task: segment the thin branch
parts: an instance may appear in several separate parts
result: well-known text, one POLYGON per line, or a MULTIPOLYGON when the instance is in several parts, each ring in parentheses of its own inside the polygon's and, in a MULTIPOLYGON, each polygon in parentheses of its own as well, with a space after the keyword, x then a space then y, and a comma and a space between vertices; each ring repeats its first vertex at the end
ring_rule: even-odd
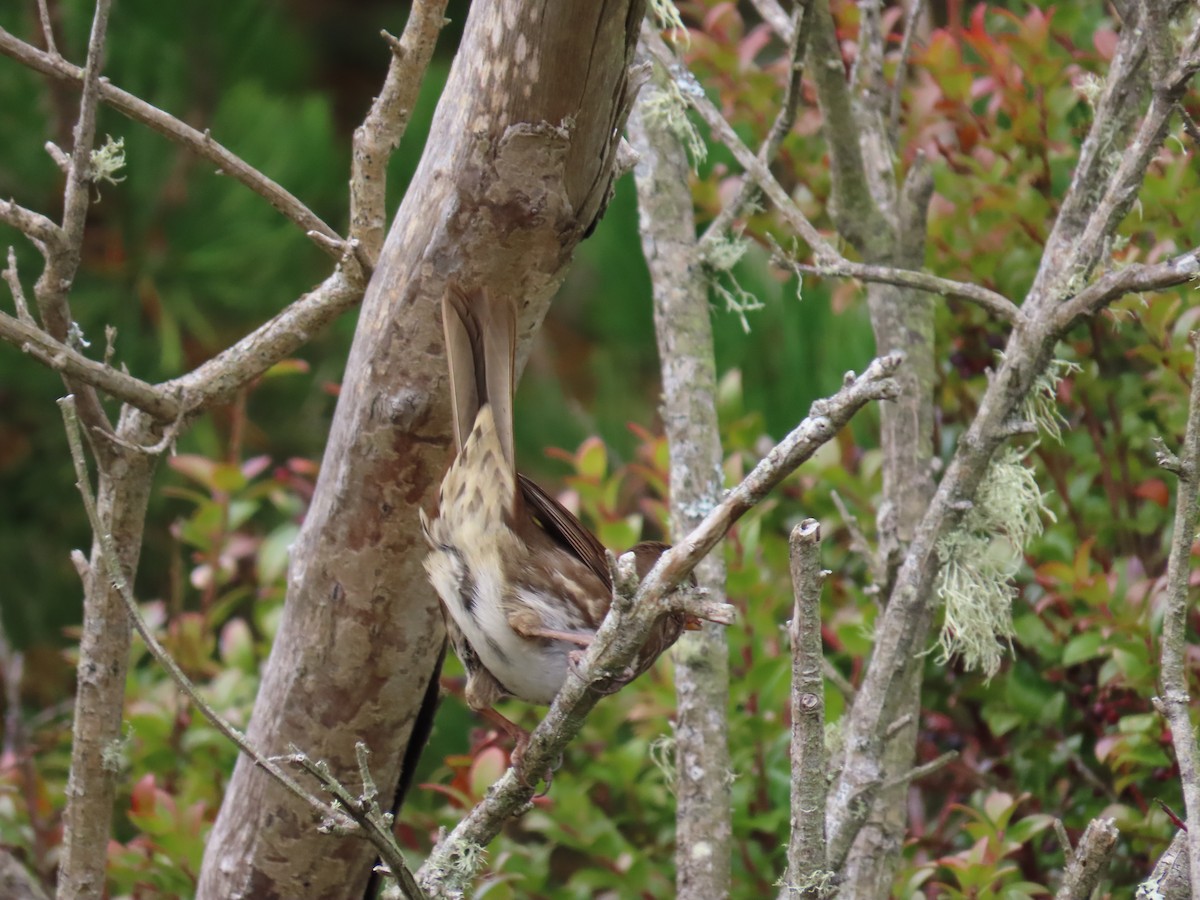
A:
POLYGON ((38 7, 40 24, 47 51, 54 56, 60 56, 54 37, 51 19, 48 7, 46 0, 38 0, 38 7))
POLYGON ((365 280, 353 249, 349 246, 340 266, 315 289, 292 303, 270 320, 192 371, 158 386, 169 395, 182 394, 198 409, 225 402, 277 363, 289 356, 343 312, 354 306, 362 299, 365 280))
POLYGON ((382 32, 391 49, 391 60, 384 83, 362 124, 354 133, 350 190, 350 238, 361 242, 366 258, 372 267, 378 259, 387 225, 385 203, 388 160, 401 141, 442 26, 447 0, 418 0, 412 4, 404 32, 399 40, 386 32, 382 32))
POLYGON ((0 200, 0 219, 19 230, 33 241, 43 255, 47 254, 50 248, 56 248, 61 245, 63 238, 62 232, 54 222, 41 214, 24 208, 12 201, 0 200))
MULTIPOLYGON (((336 242, 337 250, 317 242, 320 247, 335 258, 341 255, 344 239, 292 194, 214 140, 207 131, 200 131, 103 79, 99 84, 99 98, 127 117, 143 124, 215 164, 220 172, 229 176, 264 198, 282 214, 300 227, 305 233, 316 232, 336 242)), ((78 87, 83 81, 84 71, 60 57, 43 51, 17 38, 0 27, 0 53, 46 76, 78 87)))
MULTIPOLYGON (((1187 638, 1186 634, 1190 595, 1191 559, 1200 509, 1196 495, 1200 487, 1200 336, 1192 333, 1194 365, 1185 434, 1176 464, 1169 468, 1178 475, 1175 515, 1166 583, 1166 605, 1164 610, 1160 670, 1162 693, 1156 704, 1170 726, 1182 783, 1188 821, 1193 827, 1188 830, 1188 854, 1191 873, 1200 872, 1200 788, 1200 753, 1190 715, 1190 698, 1186 666, 1187 638)), ((1193 887, 1193 896, 1200 896, 1200 883, 1193 887)))
POLYGON ((1067 843, 1067 868, 1061 885, 1055 896, 1055 900, 1087 900, 1092 897, 1109 865, 1119 834, 1113 818, 1091 820, 1072 855, 1067 843))
POLYGON ((790 538, 791 573, 794 593, 794 606, 789 630, 792 656, 791 711, 792 719, 791 762, 791 816, 785 896, 823 897, 833 876, 826 868, 826 818, 827 767, 825 748, 824 689, 820 605, 820 594, 825 575, 820 560, 820 524, 814 519, 807 519, 793 529, 790 538))
POLYGON ((751 0, 752 4, 761 17, 784 43, 790 45, 795 40, 796 20, 787 13, 777 0, 751 0))
POLYGON ((37 327, 29 308, 19 276, 14 248, 10 245, 7 256, 7 265, 2 275, 10 290, 19 322, 31 327, 37 327))
MULTIPOLYGON (((838 432, 862 406, 871 401, 894 398, 898 388, 892 376, 901 361, 898 354, 877 358, 860 377, 848 372, 843 388, 833 397, 814 403, 809 416, 762 460, 749 475, 722 500, 688 536, 665 553, 631 598, 614 598, 613 606, 577 669, 571 672, 545 718, 533 732, 522 763, 526 772, 546 771, 583 724, 584 718, 601 697, 590 684, 621 673, 634 658, 659 616, 681 606, 686 610, 687 596, 669 595, 743 514, 759 502, 784 478, 838 432)), ((449 896, 470 879, 478 863, 477 850, 495 838, 505 820, 529 803, 535 789, 524 783, 511 768, 492 788, 486 797, 435 847, 416 877, 431 896, 449 896)))
MULTIPOLYGON (((872 182, 863 141, 865 131, 855 113, 852 91, 845 78, 842 54, 828 0, 812 0, 810 70, 815 84, 822 117, 822 131, 829 150, 831 187, 830 212, 842 236, 862 254, 870 253, 878 260, 894 243, 894 238, 872 189, 872 182)), ((869 18, 864 9, 864 25, 869 18)))
MULTIPOLYGON (((92 156, 100 80, 111 0, 97 0, 90 33, 85 67, 81 74, 82 91, 78 116, 73 131, 73 146, 66 178, 63 205, 63 216, 58 239, 46 243, 44 268, 35 285, 34 293, 43 330, 60 343, 67 343, 75 325, 69 302, 69 292, 77 274, 82 256, 83 239, 92 183, 92 156)), ((64 382, 68 390, 79 397, 79 413, 91 432, 112 433, 112 424, 91 385, 75 382, 64 372, 64 382)), ((102 462, 108 459, 109 448, 94 444, 93 449, 102 462)))
MULTIPOLYGON (((97 0, 82 78, 80 106, 73 133, 73 144, 66 181, 62 229, 69 256, 64 262, 71 266, 66 281, 73 279, 78 263, 92 185, 92 153, 94 142, 97 109, 99 101, 100 75, 104 61, 104 48, 112 0, 97 0)), ((65 301, 66 286, 60 291, 65 301)))
POLYGON ((895 786, 905 785, 925 777, 941 769, 959 757, 958 751, 947 751, 930 761, 914 767, 888 780, 882 785, 883 791, 895 786))
MULTIPOLYGON (((767 197, 777 208, 787 223, 808 244, 819 261, 833 263, 842 261, 841 255, 815 228, 775 178, 768 167, 741 140, 713 103, 701 92, 688 92, 683 96, 709 126, 715 137, 728 147, 738 162, 759 185, 767 197)), ((643 29, 642 38, 651 55, 669 71, 680 63, 659 35, 648 29, 643 29)))
POLYGON ((408 900, 426 900, 426 896, 417 883, 405 860, 392 832, 392 815, 383 811, 378 802, 378 791, 369 768, 369 751, 365 743, 358 741, 355 745, 356 754, 363 791, 356 796, 334 777, 326 761, 314 761, 293 747, 288 758, 289 762, 311 775, 328 791, 334 795, 340 809, 358 825, 362 832, 380 852, 380 856, 408 900))
MULTIPOLYGON (((35 356, 46 365, 71 379, 97 388, 114 397, 145 411, 161 421, 172 421, 180 415, 181 405, 169 390, 153 385, 85 356, 66 344, 57 341, 46 332, 29 321, 0 312, 0 338, 35 356)), ((10 280, 6 269, 5 280, 10 280)))
MULTIPOLYGON (((807 46, 805 21, 811 0, 803 0, 797 5, 791 20, 793 33, 789 44, 787 56, 788 76, 780 109, 757 155, 760 162, 769 167, 775 158, 782 143, 794 124, 796 113, 801 95, 804 52, 807 46)), ((699 242, 702 248, 724 235, 732 226, 734 222, 754 200, 761 190, 753 179, 746 177, 739 187, 737 195, 723 208, 706 229, 699 242)))
MULTIPOLYGON (((688 181, 689 159, 679 135, 649 110, 665 95, 666 73, 647 64, 653 73, 628 121, 627 137, 640 157, 634 170, 638 199, 641 246, 652 281, 654 322, 662 375, 662 421, 670 452, 669 497, 672 540, 689 532, 721 498, 723 456, 715 404, 717 380, 707 276, 698 262, 702 253, 696 238, 694 206, 688 181)), ((675 879, 677 896, 719 896, 729 891, 733 839, 728 720, 711 712, 727 707, 730 692, 728 638, 724 628, 708 626, 682 635, 673 652, 676 710, 674 751, 676 808, 675 879), (692 850, 701 843, 709 851, 701 855, 692 850)), ((721 552, 710 554, 694 574, 698 591, 715 600, 725 600, 727 574, 721 552)))
MULTIPOLYGON (((1191 896, 1187 844, 1187 832, 1177 831, 1166 851, 1159 858, 1150 876, 1138 886, 1138 897, 1159 898, 1166 900, 1182 900, 1191 896)), ((1090 895, 1079 894, 1062 898, 1056 897, 1055 900, 1089 900, 1090 895)))
MULTIPOLYGON (((153 657, 166 669, 176 684, 214 728, 222 734, 287 790, 307 804, 324 819, 330 820, 347 829, 356 829, 356 823, 308 792, 269 758, 261 754, 249 742, 243 733, 219 715, 199 693, 195 686, 157 639, 142 615, 125 575, 111 537, 102 526, 91 488, 83 446, 80 422, 73 395, 68 395, 58 401, 63 415, 70 451, 82 500, 109 577, 120 594, 132 623, 153 657)), ((86 559, 74 562, 86 569, 86 559)))
POLYGON ((966 301, 978 306, 999 319, 1013 325, 1021 324, 1024 318, 1020 308, 1003 295, 979 285, 942 278, 931 274, 905 269, 847 261, 821 264, 806 264, 797 262, 781 252, 775 253, 774 262, 790 267, 799 274, 813 274, 824 277, 850 277, 866 282, 884 283, 966 301))
POLYGON ((822 659, 822 669, 824 677, 829 680, 844 698, 846 707, 852 706, 856 693, 855 689, 851 681, 844 676, 828 659, 822 659))
POLYGON ((1088 224, 1105 185, 1109 182, 1114 148, 1124 144, 1142 105, 1147 83, 1145 76, 1146 38, 1144 30, 1131 21, 1122 30, 1100 95, 1093 104, 1093 120, 1081 147, 1069 187, 1049 235, 1030 295, 1037 296, 1049 293, 1048 287, 1058 279, 1069 280, 1073 272, 1080 235, 1088 224))
POLYGON ((898 134, 902 95, 907 79, 907 68, 917 27, 925 8, 925 0, 911 0, 907 12, 897 68, 895 73, 889 115, 889 127, 895 145, 898 140, 898 134))
POLYGON ((0 895, 9 900, 47 900, 48 896, 41 886, 37 883, 8 849, 0 846, 0 895))
POLYGON ((1135 264, 1109 272, 1062 304, 1054 312, 1054 327, 1061 332, 1079 318, 1090 315, 1127 294, 1162 290, 1195 281, 1200 275, 1200 245, 1180 255, 1153 265, 1135 264))

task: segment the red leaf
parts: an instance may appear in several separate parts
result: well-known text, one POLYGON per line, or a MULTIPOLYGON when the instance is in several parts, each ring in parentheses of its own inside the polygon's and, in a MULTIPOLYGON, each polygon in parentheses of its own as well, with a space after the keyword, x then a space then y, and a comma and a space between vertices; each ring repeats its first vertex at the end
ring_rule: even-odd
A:
POLYGON ((1170 495, 1167 485, 1162 479, 1152 478, 1138 484, 1134 490, 1135 497, 1150 500, 1164 509, 1169 505, 1170 495))

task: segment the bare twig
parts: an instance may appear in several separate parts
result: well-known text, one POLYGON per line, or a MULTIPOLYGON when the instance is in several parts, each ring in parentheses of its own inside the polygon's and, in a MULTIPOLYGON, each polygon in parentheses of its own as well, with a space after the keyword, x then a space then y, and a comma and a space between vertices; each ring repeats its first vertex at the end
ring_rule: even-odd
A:
POLYGON ((886 781, 882 786, 884 790, 896 786, 905 786, 912 782, 920 779, 939 770, 959 757, 958 751, 946 751, 928 762, 915 766, 904 772, 886 781))
POLYGON ((444 19, 447 0, 419 0, 412 4, 404 32, 399 40, 384 32, 391 50, 391 60, 384 83, 362 124, 354 133, 350 193, 350 237, 361 242, 364 253, 372 268, 378 258, 386 228, 386 180, 388 160, 402 138, 444 19))
MULTIPOLYGON (((97 0, 82 78, 80 107, 73 133, 73 142, 66 182, 62 228, 67 254, 63 268, 69 267, 69 272, 55 272, 56 276, 66 275, 68 285, 78 267, 79 256, 92 185, 92 157, 100 83, 111 0, 97 0)), ((65 298, 65 285, 60 291, 65 298)), ((43 322, 48 320, 43 313, 43 322)))
POLYGON ((407 865, 391 831, 392 815, 383 811, 378 803, 378 791, 369 768, 369 749, 360 741, 354 744, 363 791, 356 796, 334 777, 327 763, 323 761, 314 761, 294 747, 290 751, 288 761, 311 775, 335 797, 339 808, 357 824, 361 831, 377 848, 392 877, 396 879, 407 900, 425 900, 426 896, 419 886, 407 865))
POLYGON ((0 312, 0 338, 35 356, 45 364, 72 380, 93 386, 164 421, 171 421, 179 416, 181 408, 179 402, 171 393, 83 355, 66 344, 59 342, 31 322, 0 312))
MULTIPOLYGON (((1055 900, 1087 900, 1092 897, 1108 866, 1119 835, 1113 819, 1093 819, 1088 825, 1075 850, 1072 854, 1068 840, 1065 849, 1067 856, 1067 868, 1061 885, 1055 896, 1055 900)), ((1060 841, 1066 836, 1060 836, 1060 841)))
MULTIPOLYGON (((766 166, 770 166, 785 138, 792 128, 801 94, 804 52, 807 45, 805 26, 805 17, 810 4, 806 1, 797 4, 791 20, 792 34, 787 54, 788 74, 784 95, 781 101, 780 109, 757 155, 759 160, 766 166)), ((700 240, 701 247, 705 247, 725 234, 761 190, 752 178, 746 177, 739 187, 737 195, 722 209, 705 230, 700 240)))
MULTIPOLYGON (((134 627, 142 638, 151 654, 168 672, 179 688, 203 715, 208 722, 286 789, 309 805, 320 816, 350 830, 356 827, 354 822, 313 795, 297 783, 272 760, 258 752, 238 729, 221 717, 199 693, 195 686, 157 639, 142 615, 125 575, 111 537, 102 526, 90 485, 79 420, 74 397, 69 395, 58 401, 62 412, 79 491, 95 537, 99 545, 108 576, 119 592, 134 627)), ((76 560, 76 566, 86 570, 86 560, 76 560)))
POLYGON ((54 56, 60 55, 55 42, 50 14, 46 0, 38 0, 38 4, 39 18, 47 51, 54 56))
MULTIPOLYGON (((124 115, 147 126, 213 163, 219 170, 263 197, 283 215, 298 225, 305 233, 316 232, 336 241, 339 247, 344 242, 336 231, 317 216, 292 194, 214 140, 207 131, 200 131, 133 95, 102 80, 98 87, 99 99, 124 115)), ((77 86, 83 82, 84 71, 60 57, 40 50, 0 28, 0 53, 7 56, 48 77, 77 86)), ((318 243, 321 248, 334 257, 340 256, 340 250, 318 243)))
POLYGON ((1200 246, 1170 259, 1151 265, 1135 264, 1107 273, 1063 303, 1054 312, 1056 328, 1066 330, 1079 318, 1092 314, 1127 294, 1161 290, 1194 281, 1200 276, 1200 246))
POLYGON ((897 139, 901 107, 901 99, 907 78, 907 68, 916 31, 925 7, 925 0, 912 0, 907 6, 905 26, 893 86, 889 116, 889 127, 894 143, 897 139))
POLYGON ((292 303, 274 317, 191 372, 157 386, 169 396, 186 396, 194 407, 200 409, 226 401, 281 360, 286 358, 337 317, 363 299, 364 275, 357 261, 348 251, 340 266, 315 289, 292 303))
POLYGON ((789 15, 777 0, 752 0, 752 4, 761 17, 784 43, 789 45, 794 41, 796 24, 794 18, 789 15))
POLYGON ((892 267, 846 261, 815 265, 800 263, 778 250, 773 259, 779 264, 789 266, 799 274, 813 274, 825 277, 849 277, 868 282, 889 284, 962 300, 976 305, 1005 322, 1016 325, 1022 321, 1022 314, 1019 308, 1003 295, 978 285, 946 279, 926 273, 892 267))
POLYGON ((829 660, 822 658, 822 670, 825 678, 829 680, 844 698, 846 707, 852 706, 856 693, 854 686, 829 660))
MULTIPOLYGON (((526 772, 546 771, 583 724, 583 719, 600 698, 589 682, 621 673, 640 649, 653 624, 664 613, 685 604, 688 598, 670 594, 745 512, 762 500, 784 478, 828 440, 868 401, 892 398, 897 388, 892 376, 901 361, 897 354, 876 359, 861 376, 847 375, 844 387, 833 397, 814 403, 809 416, 756 466, 689 535, 666 552, 640 585, 627 614, 616 601, 578 667, 579 672, 571 672, 547 715, 532 734, 523 762, 526 772)), ((486 798, 463 819, 449 836, 438 843, 416 876, 431 896, 447 896, 472 877, 474 850, 492 841, 506 819, 529 802, 535 788, 524 784, 511 769, 493 787, 486 798)))
POLYGON ((13 299, 18 321, 30 327, 37 327, 30 311, 19 276, 14 248, 10 245, 7 256, 7 265, 2 275, 10 290, 13 299))
MULTIPOLYGON (((881 198, 873 190, 880 182, 873 178, 864 137, 868 132, 856 112, 853 93, 844 76, 843 58, 828 0, 813 0, 810 30, 810 69, 816 88, 822 115, 822 131, 827 143, 830 160, 831 195, 829 209, 841 235, 861 253, 871 252, 871 261, 878 261, 897 242, 881 207, 881 198)), ((880 145, 888 142, 885 134, 871 133, 871 143, 876 151, 882 152, 880 145)))
POLYGON ((798 896, 817 898, 825 896, 834 876, 826 867, 825 815, 827 780, 825 741, 823 659, 820 610, 820 592, 825 575, 820 566, 820 524, 812 518, 793 528, 790 538, 791 568, 794 596, 794 607, 789 628, 792 656, 791 711, 792 719, 791 764, 791 820, 786 883, 782 897, 798 896))
POLYGON ((70 169, 70 159, 64 151, 51 141, 47 141, 44 145, 44 148, 55 164, 64 175, 68 173, 70 169))
MULTIPOLYGON (((717 139, 727 146, 740 164, 759 185, 787 222, 808 244, 819 261, 830 263, 840 262, 842 257, 811 223, 775 178, 768 167, 741 140, 713 103, 701 92, 686 92, 685 98, 712 130, 717 139)), ((643 30, 643 39, 649 52, 658 62, 669 70, 680 63, 659 35, 650 30, 643 30)))
MULTIPOLYGON (((1190 716, 1190 699, 1185 658, 1187 650, 1186 623, 1190 602, 1191 551, 1195 540, 1197 520, 1200 515, 1197 498, 1200 487, 1200 337, 1193 332, 1194 367, 1185 434, 1176 465, 1170 467, 1178 476, 1175 516, 1166 583, 1166 603, 1163 619, 1160 673, 1162 693, 1156 704, 1169 723, 1178 763, 1189 824, 1200 823, 1200 754, 1190 716)), ((1188 830, 1188 851, 1190 871, 1200 873, 1200 826, 1188 830)), ((1193 897, 1200 896, 1200 884, 1193 887, 1193 897)))
POLYGON ((1054 831, 1064 854, 1064 859, 1069 860, 1074 856, 1075 850, 1071 843, 1069 836, 1061 819, 1055 818, 1053 822, 1054 831))
POLYGON ((9 900, 48 900, 48 896, 42 888, 30 875, 21 864, 6 848, 0 847, 0 895, 9 900))
MULTIPOLYGON (((99 89, 111 0, 97 0, 90 32, 85 66, 80 77, 82 87, 79 111, 73 132, 73 146, 66 178, 61 226, 53 240, 45 240, 45 266, 35 285, 35 296, 42 326, 50 336, 61 343, 67 343, 75 325, 69 302, 69 294, 82 258, 83 235, 92 185, 92 157, 99 89)), ((68 390, 78 396, 80 415, 90 430, 111 433, 112 425, 93 388, 89 384, 77 382, 64 371, 63 378, 68 390)), ((107 447, 95 446, 94 450, 101 461, 107 460, 107 447)))
POLYGON ((57 225, 49 218, 20 206, 11 200, 0 200, 0 219, 16 228, 26 235, 44 255, 61 245, 63 236, 57 225))

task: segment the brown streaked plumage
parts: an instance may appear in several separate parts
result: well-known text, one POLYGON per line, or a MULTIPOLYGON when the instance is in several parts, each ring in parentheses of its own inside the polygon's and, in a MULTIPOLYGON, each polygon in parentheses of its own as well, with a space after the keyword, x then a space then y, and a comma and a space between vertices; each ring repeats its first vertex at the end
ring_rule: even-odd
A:
MULTIPOLYGON (((514 304, 480 289, 467 294, 452 286, 446 293, 442 307, 451 390, 456 456, 442 481, 435 518, 421 517, 431 550, 424 565, 446 611, 451 642, 468 675, 466 697, 471 708, 487 712, 521 742, 522 732, 490 708, 505 695, 540 704, 549 704, 563 684, 574 654, 589 644, 610 606, 612 587, 604 546, 573 514, 542 489, 516 471, 512 427, 512 406, 516 319, 514 304)), ((667 615, 659 623, 636 660, 630 678, 641 673, 678 638, 685 624, 683 615, 667 615)), ((644 577, 665 550, 664 543, 646 542, 634 548, 639 575, 644 577)))

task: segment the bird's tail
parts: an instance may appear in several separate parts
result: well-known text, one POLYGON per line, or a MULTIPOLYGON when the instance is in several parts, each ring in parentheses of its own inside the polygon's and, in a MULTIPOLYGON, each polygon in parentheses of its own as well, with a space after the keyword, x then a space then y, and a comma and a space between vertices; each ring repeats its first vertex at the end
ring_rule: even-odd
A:
POLYGON ((515 473, 515 454, 513 438, 513 403, 516 332, 516 310, 510 298, 491 296, 486 288, 476 288, 468 292, 453 284, 448 286, 443 299, 442 312, 451 393, 456 451, 461 453, 483 407, 490 404, 499 443, 506 463, 515 473))

